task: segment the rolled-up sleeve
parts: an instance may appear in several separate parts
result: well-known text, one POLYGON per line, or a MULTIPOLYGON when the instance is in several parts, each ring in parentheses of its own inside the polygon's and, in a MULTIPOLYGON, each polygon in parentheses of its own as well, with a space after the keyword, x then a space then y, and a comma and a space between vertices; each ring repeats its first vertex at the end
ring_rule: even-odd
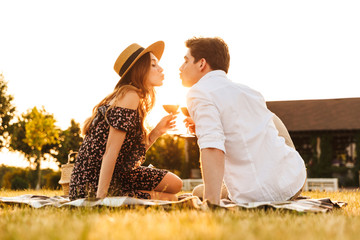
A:
POLYGON ((192 89, 188 92, 187 99, 187 103, 189 111, 191 117, 194 121, 196 126, 195 128, 197 137, 198 137, 198 142, 200 149, 211 148, 215 148, 221 150, 225 153, 225 137, 221 120, 220 113, 219 109, 215 106, 213 100, 212 102, 210 94, 204 92, 196 89, 192 89))

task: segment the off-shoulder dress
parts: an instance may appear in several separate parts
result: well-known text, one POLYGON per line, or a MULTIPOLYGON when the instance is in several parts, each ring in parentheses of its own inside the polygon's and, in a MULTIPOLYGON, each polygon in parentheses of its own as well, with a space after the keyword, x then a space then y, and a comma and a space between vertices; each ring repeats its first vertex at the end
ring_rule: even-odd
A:
POLYGON ((157 186, 164 177, 168 171, 160 169, 152 168, 141 166, 145 159, 146 150, 141 129, 141 123, 139 114, 137 110, 130 109, 119 107, 111 107, 108 105, 100 106, 90 129, 81 146, 75 162, 73 171, 71 176, 69 198, 72 200, 80 198, 95 197, 97 190, 102 160, 105 152, 110 126, 116 129, 121 130, 126 132, 126 136, 116 161, 108 192, 108 196, 127 196, 145 199, 150 199, 150 194, 140 191, 143 190, 151 191, 157 186))

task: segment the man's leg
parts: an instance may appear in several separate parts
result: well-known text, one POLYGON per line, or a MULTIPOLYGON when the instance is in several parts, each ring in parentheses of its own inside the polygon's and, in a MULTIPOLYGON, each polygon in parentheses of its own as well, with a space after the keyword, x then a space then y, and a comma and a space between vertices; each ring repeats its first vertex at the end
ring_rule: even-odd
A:
MULTIPOLYGON (((280 136, 284 137, 285 141, 286 144, 291 147, 295 149, 295 147, 293 143, 286 127, 279 117, 274 114, 273 120, 275 125, 279 132, 279 136, 280 136)), ((288 200, 294 200, 298 197, 299 197, 305 186, 306 182, 306 179, 305 182, 302 188, 292 197, 288 200)))
MULTIPOLYGON (((201 184, 197 186, 193 189, 192 195, 193 193, 193 196, 196 196, 200 198, 201 199, 203 199, 204 189, 204 184, 201 184)), ((228 192, 226 187, 223 183, 221 191, 221 199, 227 199, 228 197, 228 192)))
POLYGON ((285 139, 285 143, 289 146, 295 149, 295 147, 291 138, 286 127, 279 117, 278 116, 274 114, 273 119, 275 125, 279 133, 279 136, 283 137, 285 139))

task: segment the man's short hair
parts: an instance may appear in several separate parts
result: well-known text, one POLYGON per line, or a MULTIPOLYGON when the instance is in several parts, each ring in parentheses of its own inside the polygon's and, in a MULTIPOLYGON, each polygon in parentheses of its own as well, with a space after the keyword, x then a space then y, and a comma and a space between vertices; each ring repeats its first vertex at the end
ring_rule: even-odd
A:
POLYGON ((230 56, 227 44, 224 41, 224 40, 218 37, 211 38, 195 37, 194 38, 188 39, 185 43, 187 48, 189 48, 191 54, 194 58, 194 64, 203 58, 204 58, 211 68, 213 70, 222 70, 228 73, 230 62, 230 56))

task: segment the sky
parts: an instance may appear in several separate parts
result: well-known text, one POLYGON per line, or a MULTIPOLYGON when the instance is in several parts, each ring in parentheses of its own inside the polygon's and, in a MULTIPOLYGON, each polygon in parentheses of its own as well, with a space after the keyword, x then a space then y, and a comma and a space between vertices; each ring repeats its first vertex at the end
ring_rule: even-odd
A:
MULTIPOLYGON (((360 97, 359 89, 360 73, 360 1, 305 0, 299 1, 286 0, 216 1, 191 0, 171 1, 165 0, 119 1, 88 1, 74 0, 52 1, 0 0, 0 70, 8 84, 8 93, 14 96, 14 102, 18 115, 31 108, 44 106, 46 111, 53 114, 60 128, 65 129, 70 126, 71 119, 81 123, 90 115, 93 107, 113 90, 120 77, 113 70, 114 62, 123 49, 134 42, 146 47, 159 39, 165 41, 165 49, 160 65, 164 68, 165 78, 164 85, 157 89, 157 103, 149 118, 149 123, 154 124, 166 114, 160 105, 176 103, 184 105, 187 89, 182 88, 178 70, 187 50, 183 42, 189 38, 196 36, 213 37, 217 36, 223 38, 229 47, 231 58, 229 77, 232 81, 242 83, 261 92, 267 101, 360 97)), ((26 165, 19 154, 8 154, 5 148, 0 155, 0 163, 12 165, 26 165)))

